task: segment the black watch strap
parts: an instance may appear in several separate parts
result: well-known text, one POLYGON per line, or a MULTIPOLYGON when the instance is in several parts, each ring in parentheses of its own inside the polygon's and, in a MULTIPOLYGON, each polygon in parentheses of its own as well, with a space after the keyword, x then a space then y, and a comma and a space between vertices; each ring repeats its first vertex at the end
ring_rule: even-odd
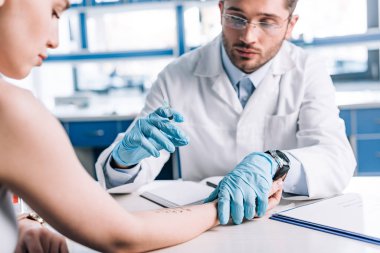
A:
POLYGON ((287 174, 290 168, 290 161, 288 157, 282 152, 279 150, 269 150, 264 153, 266 153, 273 157, 273 158, 276 162, 278 164, 278 168, 274 176, 273 177, 273 181, 275 181, 280 178, 287 174))

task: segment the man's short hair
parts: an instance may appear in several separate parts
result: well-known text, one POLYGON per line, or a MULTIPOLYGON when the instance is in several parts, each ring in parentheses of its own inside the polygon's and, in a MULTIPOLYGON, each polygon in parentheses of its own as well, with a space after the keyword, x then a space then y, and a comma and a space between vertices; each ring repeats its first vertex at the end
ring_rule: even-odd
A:
POLYGON ((286 0, 287 4, 287 8, 288 8, 290 14, 292 15, 297 5, 298 0, 286 0))
MULTIPOLYGON (((292 15, 297 5, 298 0, 285 0, 285 1, 287 4, 286 8, 289 10, 290 15, 292 15)), ((227 1, 225 0, 219 0, 222 2, 227 1)))

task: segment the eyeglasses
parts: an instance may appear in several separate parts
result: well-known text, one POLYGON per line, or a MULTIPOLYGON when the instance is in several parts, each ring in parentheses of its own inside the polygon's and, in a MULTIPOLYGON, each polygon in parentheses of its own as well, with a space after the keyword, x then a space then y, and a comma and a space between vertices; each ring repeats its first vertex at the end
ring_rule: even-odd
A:
POLYGON ((257 28, 266 33, 271 35, 275 35, 283 25, 285 20, 289 20, 290 16, 287 18, 281 21, 281 23, 275 21, 267 22, 249 22, 245 19, 234 15, 227 14, 223 14, 223 17, 225 21, 225 25, 233 29, 240 30, 244 30, 249 26, 247 25, 251 25, 255 28, 257 28))

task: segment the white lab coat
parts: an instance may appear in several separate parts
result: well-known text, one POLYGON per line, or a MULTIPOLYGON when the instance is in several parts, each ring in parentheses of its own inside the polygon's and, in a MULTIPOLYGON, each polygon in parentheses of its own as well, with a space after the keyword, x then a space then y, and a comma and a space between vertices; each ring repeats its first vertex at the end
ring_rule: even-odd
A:
MULTIPOLYGON (((180 149, 183 180, 199 180, 212 176, 223 176, 233 169, 250 152, 272 149, 285 150, 295 157, 302 165, 305 172, 308 192, 310 198, 326 197, 341 192, 348 183, 357 165, 351 148, 345 134, 344 122, 339 117, 339 112, 335 103, 335 91, 331 79, 322 63, 291 43, 285 41, 279 52, 275 57, 266 77, 252 95, 244 110, 222 66, 221 51, 221 36, 210 43, 179 58, 165 68, 159 75, 148 95, 140 116, 144 116, 161 106, 164 99, 168 100, 171 107, 184 115, 185 122, 179 124, 190 140, 190 144, 180 149)), ((159 158, 152 157, 143 160, 140 164, 139 172, 133 182, 138 185, 154 180, 169 157, 167 152, 162 151, 159 158)), ((114 146, 123 136, 119 135, 114 144, 102 153, 96 165, 97 176, 102 185, 105 185, 104 180, 103 168, 114 146)))

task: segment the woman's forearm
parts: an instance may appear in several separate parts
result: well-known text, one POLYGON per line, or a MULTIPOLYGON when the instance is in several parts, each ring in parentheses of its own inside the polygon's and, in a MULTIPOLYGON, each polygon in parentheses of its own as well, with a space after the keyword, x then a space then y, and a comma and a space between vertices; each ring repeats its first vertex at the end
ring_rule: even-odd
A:
POLYGON ((201 205, 167 209, 162 209, 144 212, 137 212, 132 214, 139 220, 140 225, 135 231, 136 233, 141 235, 136 243, 136 247, 132 251, 140 252, 160 248, 166 247, 182 243, 196 237, 203 232, 217 225, 218 224, 216 202, 201 205))

